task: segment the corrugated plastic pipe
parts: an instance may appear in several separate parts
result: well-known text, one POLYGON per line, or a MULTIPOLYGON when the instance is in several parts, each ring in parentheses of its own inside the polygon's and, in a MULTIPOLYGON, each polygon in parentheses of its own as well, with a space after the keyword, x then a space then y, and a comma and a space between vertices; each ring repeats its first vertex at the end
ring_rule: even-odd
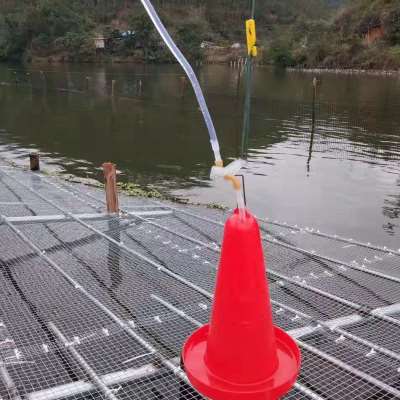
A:
POLYGON ((141 2, 163 40, 183 68, 191 83, 193 88, 202 113, 209 133, 211 145, 217 165, 222 163, 219 144, 215 128, 207 105, 198 80, 190 64, 177 46, 169 34, 159 17, 153 6, 149 0, 141 0, 141 2))

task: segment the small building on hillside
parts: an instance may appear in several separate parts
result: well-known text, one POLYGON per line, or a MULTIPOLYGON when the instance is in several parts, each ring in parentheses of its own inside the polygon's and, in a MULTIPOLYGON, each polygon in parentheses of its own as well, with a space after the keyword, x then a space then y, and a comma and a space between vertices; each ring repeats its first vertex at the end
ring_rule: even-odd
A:
POLYGON ((104 50, 106 46, 106 40, 104 36, 102 35, 97 35, 96 37, 95 35, 94 42, 96 50, 104 50))

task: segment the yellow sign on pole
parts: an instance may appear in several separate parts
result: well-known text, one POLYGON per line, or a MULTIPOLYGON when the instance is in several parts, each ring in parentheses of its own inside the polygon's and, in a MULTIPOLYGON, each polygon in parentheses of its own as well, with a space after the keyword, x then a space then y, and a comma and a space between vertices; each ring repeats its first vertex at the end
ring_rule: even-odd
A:
POLYGON ((254 19, 250 19, 246 20, 246 31, 247 41, 248 55, 253 57, 257 57, 258 51, 256 44, 257 40, 256 33, 256 23, 254 19))

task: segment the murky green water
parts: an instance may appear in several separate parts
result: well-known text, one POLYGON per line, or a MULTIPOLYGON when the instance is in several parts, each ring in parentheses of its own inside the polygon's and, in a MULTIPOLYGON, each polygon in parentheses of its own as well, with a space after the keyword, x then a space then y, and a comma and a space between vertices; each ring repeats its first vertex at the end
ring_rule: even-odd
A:
MULTIPOLYGON (((286 73, 261 68, 255 73, 252 124, 248 164, 245 171, 248 204, 256 213, 283 221, 318 227, 333 233, 339 233, 384 245, 400 247, 400 79, 326 74, 322 76, 312 143, 312 74, 286 73)), ((2 154, 25 163, 27 152, 32 149, 40 150, 49 167, 82 176, 101 179, 99 168, 104 161, 114 161, 122 172, 122 179, 155 186, 198 202, 215 202, 234 207, 234 198, 225 183, 215 184, 208 179, 212 158, 207 133, 190 88, 182 85, 182 73, 177 66, 96 66, 42 67, 43 74, 38 69, 13 71, 7 65, 0 68, 0 97, 0 139, 2 154), (110 96, 115 79, 114 98, 110 96)), ((223 66, 207 66, 198 71, 201 83, 205 90, 221 142, 224 157, 228 160, 237 156, 242 122, 243 84, 238 84, 238 70, 223 66)))

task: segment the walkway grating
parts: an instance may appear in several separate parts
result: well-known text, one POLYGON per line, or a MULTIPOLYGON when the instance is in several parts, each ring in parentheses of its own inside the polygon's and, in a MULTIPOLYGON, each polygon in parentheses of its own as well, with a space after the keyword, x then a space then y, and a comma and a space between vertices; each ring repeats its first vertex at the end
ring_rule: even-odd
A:
MULTIPOLYGON (((190 386, 179 364, 180 349, 190 333, 209 319, 223 227, 227 212, 142 199, 122 197, 122 213, 118 216, 106 215, 101 190, 9 167, 0 167, 0 390, 0 400, 100 399, 181 400, 203 399, 190 386)), ((302 348, 303 368, 296 386, 286 399, 359 399, 367 400, 400 398, 400 322, 398 307, 400 300, 400 257, 389 249, 281 223, 263 221, 262 225, 275 323, 291 333, 302 348)))

